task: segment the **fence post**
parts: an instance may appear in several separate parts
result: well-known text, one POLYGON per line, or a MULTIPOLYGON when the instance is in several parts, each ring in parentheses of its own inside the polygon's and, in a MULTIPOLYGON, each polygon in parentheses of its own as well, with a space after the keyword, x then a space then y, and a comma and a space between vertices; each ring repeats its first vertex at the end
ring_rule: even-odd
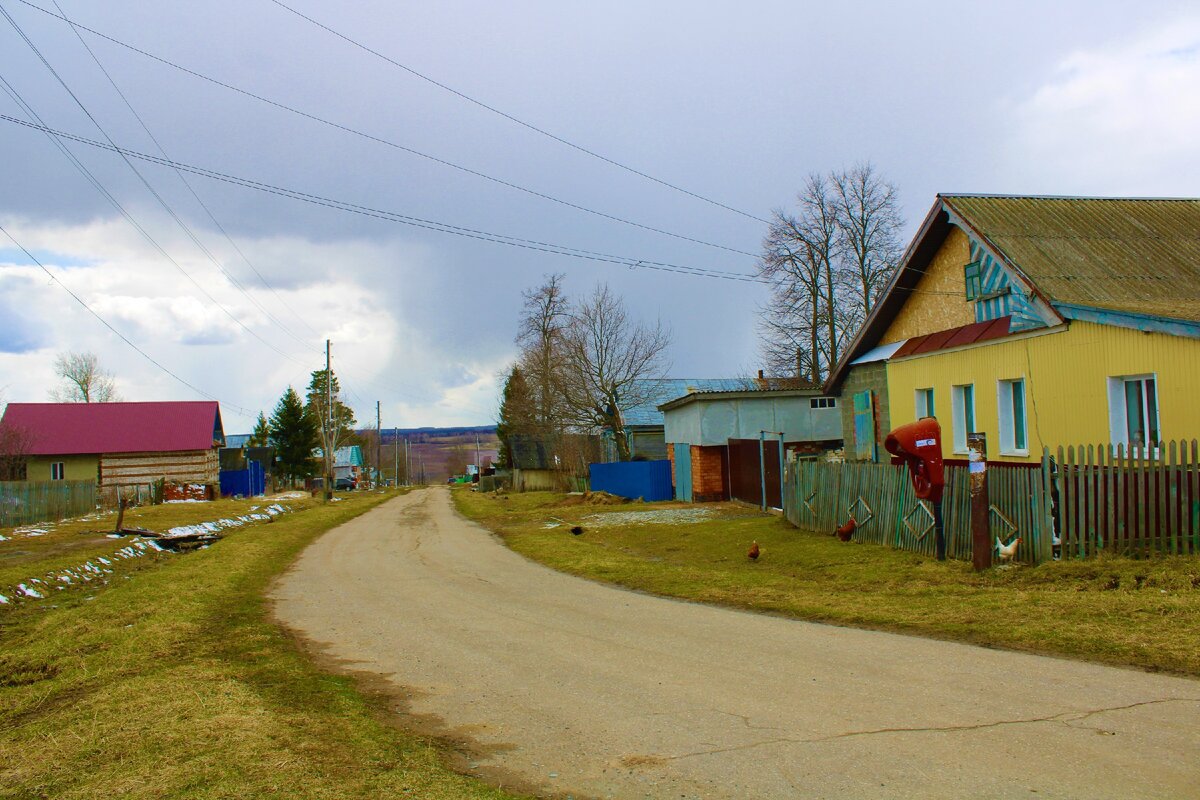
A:
MULTIPOLYGON (((978 572, 992 566, 992 544, 990 534, 989 505, 989 496, 987 482, 987 458, 986 434, 978 432, 968 433, 967 441, 969 453, 969 481, 971 505, 972 553, 973 568, 978 572)), ((944 537, 939 536, 939 560, 944 559, 944 537)), ((941 509, 936 509, 939 517, 941 509)))

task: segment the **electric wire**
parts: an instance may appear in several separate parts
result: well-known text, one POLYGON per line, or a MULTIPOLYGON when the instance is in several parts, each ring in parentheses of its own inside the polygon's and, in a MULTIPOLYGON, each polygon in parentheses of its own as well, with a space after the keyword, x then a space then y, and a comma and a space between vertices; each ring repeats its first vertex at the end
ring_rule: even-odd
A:
POLYGON ((490 182, 605 219, 681 240, 754 258, 756 254, 644 224, 556 197, 456 163, 296 108, 193 70, 81 24, 62 14, 56 14, 27 0, 20 0, 23 4, 71 25, 78 36, 81 30, 196 78, 287 112, 385 146, 399 150, 490 182))
MULTIPOLYGON (((183 173, 177 170, 176 174, 216 228, 242 260, 260 280, 264 287, 314 335, 320 334, 308 324, 307 320, 292 308, 259 271, 233 239, 226 229, 199 195, 183 173)), ((79 41, 144 131, 162 155, 167 158, 166 150, 131 103, 114 78, 73 23, 67 20, 79 41)), ((261 305, 255 304, 273 321, 295 338, 295 334, 261 305)), ((57 0, 53 0, 55 6, 65 18, 65 13, 57 0)), ((249 294, 243 291, 251 301, 255 302, 249 294)))
POLYGON ((207 399, 221 402, 240 413, 248 415, 252 413, 249 409, 226 401, 221 401, 215 396, 191 383, 155 359, 111 324, 56 276, 49 268, 38 259, 0 223, 0 231, 35 264, 48 275, 51 281, 68 293, 73 299, 109 330, 156 367, 189 389, 207 399))
MULTIPOLYGON (((236 280, 226 271, 181 218, 129 159, 115 144, 101 125, 8 12, 0 5, 0 14, 7 20, 17 33, 95 126, 155 199, 197 246, 238 289, 249 296, 236 280)), ((165 257, 211 302, 236 324, 280 356, 299 363, 293 356, 279 349, 245 324, 216 299, 155 240, 144 227, 135 223, 131 215, 121 207, 122 213, 149 242, 165 257)), ((22 99, 17 100, 27 112, 44 124, 44 120, 22 99)), ((105 191, 104 195, 115 202, 115 198, 105 191)), ((15 88, 9 86, 15 93, 15 88)), ((81 166, 77 159, 76 164, 81 166)))
POLYGON ((623 256, 470 228, 384 210, 304 192, 187 164, 92 139, 7 115, 0 113, 0 120, 101 149, 120 153, 128 157, 181 170, 211 179, 350 213, 482 241, 580 259, 626 266, 632 270, 641 268, 693 276, 765 284, 764 279, 752 274, 725 271, 623 256))
POLYGON ((431 77, 393 59, 306 15, 278 0, 270 0, 274 4, 351 45, 464 100, 525 128, 589 156, 673 190, 760 223, 769 224, 767 220, 691 191, 631 167, 566 139, 525 121, 436 80, 431 77))

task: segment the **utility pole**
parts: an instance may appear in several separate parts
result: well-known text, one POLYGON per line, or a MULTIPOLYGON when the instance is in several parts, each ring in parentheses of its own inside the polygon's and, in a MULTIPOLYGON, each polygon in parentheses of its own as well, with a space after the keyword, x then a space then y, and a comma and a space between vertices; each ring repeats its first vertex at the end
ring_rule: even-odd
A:
POLYGON ((377 415, 375 469, 380 481, 382 480, 382 465, 381 456, 382 452, 381 431, 380 402, 381 401, 377 400, 377 415))
POLYGON ((482 477, 479 442, 479 436, 476 432, 475 439, 475 460, 477 480, 482 477))
POLYGON ((334 459, 333 444, 331 357, 331 342, 327 338, 326 345, 326 413, 322 422, 325 433, 323 437, 325 470, 324 483, 324 496, 327 501, 332 499, 333 493, 333 463, 334 459))
POLYGON ((405 459, 405 485, 407 486, 411 485, 411 473, 409 453, 409 442, 407 436, 404 441, 405 459))

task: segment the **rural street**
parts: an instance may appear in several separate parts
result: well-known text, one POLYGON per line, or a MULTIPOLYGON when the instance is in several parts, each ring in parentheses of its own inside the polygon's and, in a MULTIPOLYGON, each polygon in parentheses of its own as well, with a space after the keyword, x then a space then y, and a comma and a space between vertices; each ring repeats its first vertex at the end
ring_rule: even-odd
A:
POLYGON ((455 514, 445 486, 402 496, 326 534, 307 549, 272 591, 277 617, 345 669, 380 675, 403 701, 406 721, 471 744, 468 768, 506 786, 576 798, 1177 798, 1200 796, 1200 681, 890 634, 813 624, 647 596, 560 574, 512 553, 485 530, 455 514))

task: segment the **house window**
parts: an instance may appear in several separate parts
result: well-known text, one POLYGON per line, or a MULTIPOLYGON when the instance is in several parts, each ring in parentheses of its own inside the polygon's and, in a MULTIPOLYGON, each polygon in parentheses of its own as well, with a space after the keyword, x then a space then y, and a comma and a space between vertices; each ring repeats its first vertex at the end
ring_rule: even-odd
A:
POLYGON ((952 387, 952 409, 953 449, 955 453, 965 454, 967 450, 967 433, 976 432, 974 387, 972 383, 967 385, 956 385, 952 387))
POLYGON ((915 391, 915 402, 916 418, 920 419, 924 417, 936 417, 934 397, 934 392, 933 388, 920 388, 915 391))
POLYGON ((1141 448, 1157 446, 1161 438, 1158 409, 1156 376, 1152 374, 1109 378, 1110 434, 1112 443, 1141 448))
POLYGON ((964 266, 965 294, 967 300, 976 300, 983 294, 982 285, 982 265, 981 261, 975 261, 964 266))
POLYGON ((51 462, 51 480, 65 480, 65 462, 51 462))
POLYGON ((830 397, 820 397, 816 398, 810 398, 810 408, 815 409, 819 409, 836 408, 836 398, 830 397))
POLYGON ((1000 447, 1001 454, 1018 455, 1028 455, 1027 425, 1025 391, 1025 379, 1014 379, 998 381, 998 400, 1000 447))

